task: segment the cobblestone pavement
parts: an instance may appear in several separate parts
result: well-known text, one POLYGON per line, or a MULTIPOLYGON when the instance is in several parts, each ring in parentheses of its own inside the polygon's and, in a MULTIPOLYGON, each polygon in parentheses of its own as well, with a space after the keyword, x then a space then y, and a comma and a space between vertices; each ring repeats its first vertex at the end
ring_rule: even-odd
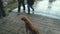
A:
POLYGON ((0 20, 0 34, 25 34, 25 27, 24 22, 20 19, 24 16, 28 16, 31 21, 32 19, 33 24, 34 24, 40 29, 40 33, 43 34, 60 34, 60 20, 59 19, 55 19, 43 16, 39 15, 30 14, 30 15, 23 13, 19 14, 21 15, 15 15, 17 14, 12 12, 9 14, 10 15, 1 19, 0 20))

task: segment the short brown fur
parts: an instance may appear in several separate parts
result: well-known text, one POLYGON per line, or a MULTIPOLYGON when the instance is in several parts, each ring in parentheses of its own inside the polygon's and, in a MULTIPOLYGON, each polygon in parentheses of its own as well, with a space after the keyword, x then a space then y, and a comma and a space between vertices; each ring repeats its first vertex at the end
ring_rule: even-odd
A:
POLYGON ((37 27, 33 24, 32 25, 32 21, 27 18, 29 17, 25 16, 21 19, 25 22, 26 32, 26 34, 28 34, 28 31, 30 31, 30 34, 39 34, 39 31, 37 27))

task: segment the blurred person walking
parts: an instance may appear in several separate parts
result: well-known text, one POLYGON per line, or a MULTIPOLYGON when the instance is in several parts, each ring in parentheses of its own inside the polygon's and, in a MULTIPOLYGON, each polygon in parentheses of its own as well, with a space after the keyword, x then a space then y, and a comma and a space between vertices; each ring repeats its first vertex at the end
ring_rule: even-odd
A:
POLYGON ((49 4, 48 8, 51 8, 52 7, 52 3, 57 0, 49 0, 49 4))
POLYGON ((23 10, 25 13, 25 5, 24 0, 18 0, 18 14, 19 14, 21 9, 21 5, 23 5, 23 10))
POLYGON ((5 17, 6 15, 3 4, 3 0, 0 0, 0 17, 5 17))
POLYGON ((35 0, 27 0, 28 10, 28 14, 30 14, 30 7, 32 10, 34 14, 34 10, 33 5, 35 0))

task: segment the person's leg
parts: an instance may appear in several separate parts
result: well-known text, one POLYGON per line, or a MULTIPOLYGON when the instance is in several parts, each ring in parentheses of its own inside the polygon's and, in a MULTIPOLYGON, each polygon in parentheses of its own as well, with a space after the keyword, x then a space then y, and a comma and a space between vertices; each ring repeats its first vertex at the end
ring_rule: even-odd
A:
POLYGON ((1 13, 3 18, 4 16, 5 18, 6 14, 4 10, 3 9, 1 13))
POLYGON ((21 3, 18 3, 18 13, 20 13, 21 5, 21 3))
POLYGON ((52 2, 49 2, 48 8, 52 8, 52 2))
POLYGON ((1 15, 3 17, 7 16, 6 15, 4 8, 1 7, 1 11, 0 9, 1 15))
POLYGON ((30 14, 30 5, 28 5, 28 14, 30 14))
POLYGON ((34 11, 33 5, 29 6, 33 9, 31 10, 34 11))
POLYGON ((0 19, 2 16, 2 11, 0 7, 0 19))
POLYGON ((22 6, 23 4, 23 10, 25 10, 25 3, 23 1, 22 6))
POLYGON ((33 5, 30 6, 32 9, 34 15, 34 10, 33 5))

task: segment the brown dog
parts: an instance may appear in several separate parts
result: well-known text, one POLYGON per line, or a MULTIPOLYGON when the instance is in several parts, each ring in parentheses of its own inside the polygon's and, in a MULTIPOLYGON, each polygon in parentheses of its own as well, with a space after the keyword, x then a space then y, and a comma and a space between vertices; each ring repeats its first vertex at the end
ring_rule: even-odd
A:
POLYGON ((30 31, 30 34, 39 34, 39 29, 38 31, 37 26, 36 28, 34 24, 32 24, 32 22, 27 18, 29 17, 25 16, 21 19, 25 22, 26 32, 26 34, 28 34, 28 31, 30 31))

